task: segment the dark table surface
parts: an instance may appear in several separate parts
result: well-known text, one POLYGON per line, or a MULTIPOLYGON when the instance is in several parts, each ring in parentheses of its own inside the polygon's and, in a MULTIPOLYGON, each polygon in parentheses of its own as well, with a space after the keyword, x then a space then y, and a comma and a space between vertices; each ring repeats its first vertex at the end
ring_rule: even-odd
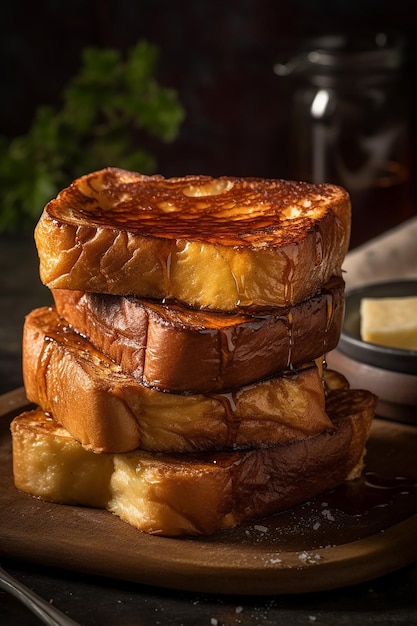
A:
MULTIPOLYGON (((375 580, 348 588, 309 594, 265 596, 228 596, 174 591, 48 568, 8 558, 2 560, 2 565, 8 572, 82 625, 114 626, 195 625, 219 626, 226 625, 261 625, 282 624, 286 626, 315 624, 320 625, 417 625, 417 563, 375 580)), ((21 363, 21 337, 24 317, 31 309, 51 303, 50 293, 39 283, 37 257, 32 239, 15 239, 2 237, 0 244, 0 394, 22 386, 21 363)), ((0 625, 20 626, 40 623, 36 617, 11 596, 0 590, 0 625)))

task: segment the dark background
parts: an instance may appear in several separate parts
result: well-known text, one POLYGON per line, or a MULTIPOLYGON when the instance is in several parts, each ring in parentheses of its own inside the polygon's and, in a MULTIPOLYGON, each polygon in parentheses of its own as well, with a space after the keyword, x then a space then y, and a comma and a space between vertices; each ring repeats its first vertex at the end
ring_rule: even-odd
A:
MULTIPOLYGON (((275 62, 285 59, 309 36, 338 30, 393 29, 407 36, 406 77, 414 83, 417 69, 415 5, 412 0, 237 0, 219 2, 212 0, 189 1, 143 0, 17 0, 1 4, 0 39, 2 69, 0 85, 0 134, 12 137, 28 130, 38 104, 57 104, 63 87, 79 68, 81 51, 85 46, 112 47, 126 52, 142 37, 158 45, 160 51, 159 78, 163 85, 175 88, 186 111, 186 118, 175 144, 157 146, 158 171, 166 176, 199 173, 215 175, 251 175, 269 177, 291 177, 288 155, 290 140, 288 121, 291 107, 291 82, 275 75, 272 69, 275 62)), ((416 120, 413 112, 412 132, 415 137, 416 120)), ((415 101, 410 110, 416 111, 415 101)))

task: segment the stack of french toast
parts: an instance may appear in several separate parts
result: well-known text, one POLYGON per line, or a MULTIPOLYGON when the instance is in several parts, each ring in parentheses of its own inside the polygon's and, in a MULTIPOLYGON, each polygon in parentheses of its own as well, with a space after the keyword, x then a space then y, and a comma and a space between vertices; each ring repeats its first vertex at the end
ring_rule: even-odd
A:
POLYGON ((340 187, 270 179, 194 176, 168 179, 109 168, 78 178, 45 207, 35 231, 41 279, 52 291, 55 306, 36 309, 26 317, 23 340, 23 373, 27 398, 37 406, 12 420, 14 482, 18 489, 53 502, 106 508, 141 531, 168 536, 206 534, 281 512, 360 475, 376 399, 368 390, 352 390, 343 376, 325 369, 326 354, 338 344, 344 312, 343 260, 348 248, 351 216, 349 195, 340 187))

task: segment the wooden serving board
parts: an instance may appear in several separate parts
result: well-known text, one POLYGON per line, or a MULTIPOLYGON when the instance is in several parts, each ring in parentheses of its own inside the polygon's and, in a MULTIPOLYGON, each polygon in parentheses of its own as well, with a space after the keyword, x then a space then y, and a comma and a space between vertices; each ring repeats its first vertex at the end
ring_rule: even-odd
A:
POLYGON ((12 417, 28 407, 23 389, 0 396, 0 555, 43 565, 174 589, 225 594, 281 594, 320 591, 364 582, 396 570, 417 560, 417 427, 375 418, 368 447, 364 479, 337 489, 293 510, 208 537, 172 539, 145 535, 106 511, 48 503, 17 491, 13 485, 11 441, 9 426, 12 417))

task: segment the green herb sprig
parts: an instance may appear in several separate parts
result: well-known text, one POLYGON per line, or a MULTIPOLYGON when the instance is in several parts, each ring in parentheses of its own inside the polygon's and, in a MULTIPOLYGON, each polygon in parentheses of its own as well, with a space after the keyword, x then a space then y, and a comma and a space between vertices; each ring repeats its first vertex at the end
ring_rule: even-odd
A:
POLYGON ((33 122, 27 134, 10 140, 0 136, 0 234, 32 229, 46 203, 78 176, 108 166, 114 166, 150 174, 155 172, 156 160, 149 150, 140 146, 143 133, 168 143, 175 140, 185 113, 174 90, 160 86, 155 77, 158 58, 158 48, 142 40, 128 54, 125 60, 117 50, 88 48, 84 50, 80 70, 69 82, 62 95, 62 106, 57 110, 49 106, 40 106, 36 111, 33 122))

